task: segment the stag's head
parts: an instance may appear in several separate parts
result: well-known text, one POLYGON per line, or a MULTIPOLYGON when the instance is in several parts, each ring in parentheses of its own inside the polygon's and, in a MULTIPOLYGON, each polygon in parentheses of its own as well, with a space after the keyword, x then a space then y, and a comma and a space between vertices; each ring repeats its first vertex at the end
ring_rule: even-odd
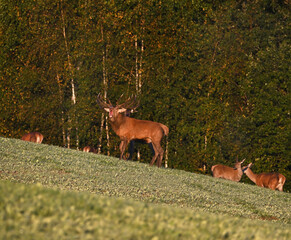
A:
POLYGON ((102 97, 100 93, 99 93, 97 97, 97 102, 100 107, 104 110, 109 113, 109 120, 112 122, 114 122, 117 118, 119 114, 127 113, 129 112, 133 112, 138 106, 138 104, 136 100, 136 96, 134 97, 129 97, 124 103, 120 104, 119 103, 120 99, 122 98, 123 94, 121 96, 117 102, 115 107, 114 107, 108 98, 108 104, 102 97))

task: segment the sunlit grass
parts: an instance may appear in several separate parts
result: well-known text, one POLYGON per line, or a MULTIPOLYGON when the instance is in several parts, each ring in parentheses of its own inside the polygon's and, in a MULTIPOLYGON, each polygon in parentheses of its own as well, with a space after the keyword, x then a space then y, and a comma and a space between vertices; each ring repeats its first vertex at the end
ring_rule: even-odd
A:
POLYGON ((206 238, 213 236, 219 238, 242 239, 250 238, 281 239, 289 239, 291 233, 290 226, 291 221, 290 214, 291 198, 290 193, 284 193, 267 189, 262 189, 257 186, 216 179, 211 177, 173 169, 160 169, 136 162, 122 161, 118 159, 95 154, 65 149, 53 146, 35 144, 13 139, 0 138, 0 179, 9 181, 1 181, 1 217, 2 221, 0 234, 8 239, 14 234, 19 235, 21 231, 25 233, 33 239, 48 238, 52 231, 60 239, 76 235, 82 235, 82 239, 99 236, 111 239, 150 239, 157 236, 163 239, 176 239, 180 237, 184 239, 195 237, 206 238), (33 220, 41 224, 29 233, 29 226, 33 220), (102 230, 98 230, 98 225, 103 226, 102 230))

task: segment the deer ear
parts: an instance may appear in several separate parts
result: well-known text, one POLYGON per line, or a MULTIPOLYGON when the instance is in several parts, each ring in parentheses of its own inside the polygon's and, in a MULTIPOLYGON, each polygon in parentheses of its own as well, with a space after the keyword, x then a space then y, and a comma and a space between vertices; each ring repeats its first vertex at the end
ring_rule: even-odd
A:
POLYGON ((103 109, 107 112, 110 112, 110 109, 109 108, 105 108, 103 109))
POLYGON ((126 111, 128 109, 124 108, 120 108, 122 109, 118 109, 118 113, 122 113, 126 111))

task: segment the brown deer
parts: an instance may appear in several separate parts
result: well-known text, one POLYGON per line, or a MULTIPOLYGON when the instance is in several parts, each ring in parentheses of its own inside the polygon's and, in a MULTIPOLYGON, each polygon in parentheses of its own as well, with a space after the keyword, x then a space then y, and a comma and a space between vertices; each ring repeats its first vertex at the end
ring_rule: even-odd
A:
POLYGON ((279 189, 277 190, 282 191, 283 191, 283 187, 286 180, 285 176, 281 175, 283 174, 272 172, 274 173, 263 173, 257 174, 253 173, 251 169, 252 163, 250 163, 244 168, 244 172, 248 177, 251 181, 252 181, 258 186, 272 189, 273 190, 279 189))
POLYGON ((38 143, 42 143, 43 139, 44 138, 42 134, 38 132, 31 132, 29 133, 28 133, 24 135, 23 136, 21 139, 22 140, 32 142, 38 143))
POLYGON ((221 178, 234 181, 239 182, 243 174, 243 169, 242 171, 241 164, 246 160, 244 159, 240 162, 239 163, 236 159, 235 168, 227 167, 229 166, 220 165, 220 164, 212 166, 211 170, 213 174, 213 177, 217 178, 221 178))
MULTIPOLYGON (((135 152, 135 145, 136 143, 141 144, 148 144, 149 148, 151 149, 152 155, 153 157, 155 153, 153 148, 152 143, 147 143, 146 141, 138 139, 134 139, 130 141, 128 150, 129 154, 128 158, 127 159, 127 160, 131 160, 134 152, 135 152)), ((125 115, 126 117, 130 117, 130 114, 134 112, 135 112, 135 108, 133 109, 127 109, 125 113, 125 115)))
POLYGON ((83 152, 88 152, 97 153, 96 149, 92 147, 88 146, 86 146, 83 148, 83 152))
POLYGON ((160 123, 156 122, 131 118, 126 116, 125 112, 129 109, 135 110, 138 106, 135 97, 128 98, 123 104, 117 104, 114 108, 109 99, 109 104, 105 102, 99 93, 97 97, 97 102, 100 107, 109 113, 109 120, 112 127, 115 133, 120 137, 121 141, 119 148, 121 152, 120 159, 123 159, 123 155, 126 148, 129 142, 134 139, 138 139, 143 140, 148 143, 152 143, 155 154, 151 160, 150 165, 154 164, 158 157, 157 166, 161 167, 163 156, 164 151, 160 143, 164 135, 168 135, 169 131, 168 127, 160 123))

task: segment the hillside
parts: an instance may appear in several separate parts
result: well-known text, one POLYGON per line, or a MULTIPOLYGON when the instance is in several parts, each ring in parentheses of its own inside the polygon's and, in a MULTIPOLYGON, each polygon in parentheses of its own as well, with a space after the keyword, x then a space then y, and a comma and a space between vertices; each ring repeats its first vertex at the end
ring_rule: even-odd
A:
POLYGON ((29 235, 29 226, 34 222, 38 222, 30 238, 47 238, 52 231, 61 238, 73 234, 81 234, 83 239, 95 236, 117 239, 134 239, 143 238, 150 239, 156 236, 163 239, 171 237, 176 240, 178 235, 183 239, 194 237, 200 237, 208 238, 212 236, 218 238, 243 239, 249 238, 260 239, 288 239, 291 235, 291 219, 290 215, 291 197, 290 193, 262 189, 257 186, 215 179, 211 177, 173 169, 160 169, 136 162, 122 161, 115 158, 56 147, 43 144, 39 145, 14 139, 0 138, 0 152, 1 224, 0 231, 1 235, 6 237, 19 236, 21 231, 29 235), (17 229, 22 225, 22 230, 17 229))

